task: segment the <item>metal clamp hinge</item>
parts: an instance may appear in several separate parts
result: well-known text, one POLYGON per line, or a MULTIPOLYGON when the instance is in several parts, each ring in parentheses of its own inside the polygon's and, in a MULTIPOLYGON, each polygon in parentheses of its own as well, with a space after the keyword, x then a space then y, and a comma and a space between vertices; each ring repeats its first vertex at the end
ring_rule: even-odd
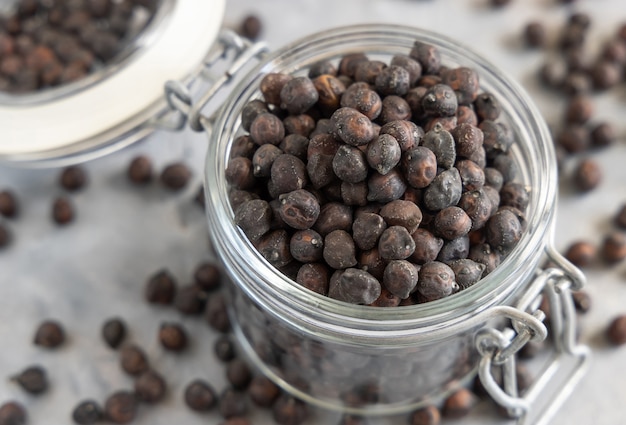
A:
POLYGON ((261 42, 253 43, 230 30, 223 30, 218 38, 219 46, 204 60, 201 72, 208 72, 221 61, 227 60, 230 52, 234 52, 234 57, 229 67, 213 81, 211 85, 197 102, 193 101, 189 87, 180 81, 176 80, 170 80, 165 85, 165 96, 170 109, 168 120, 159 119, 159 126, 174 130, 181 130, 187 122, 194 131, 203 131, 210 121, 208 117, 202 116, 202 110, 215 96, 244 66, 254 59, 259 59, 265 55, 268 50, 266 43, 261 42))
POLYGON ((479 376, 484 387, 494 400, 508 411, 509 416, 517 420, 517 424, 546 424, 573 389, 576 382, 584 373, 590 357, 589 348, 576 344, 576 318, 571 290, 581 288, 584 283, 584 275, 561 256, 552 247, 547 249, 548 256, 560 268, 550 268, 539 273, 524 296, 519 301, 516 307, 496 307, 496 314, 511 320, 512 326, 501 330, 493 328, 483 328, 476 336, 476 347, 482 357, 479 366, 479 376), (554 353, 550 362, 523 397, 518 395, 516 372, 516 354, 529 340, 542 341, 547 335, 547 329, 543 322, 545 315, 539 308, 543 296, 547 298, 550 312, 550 331, 554 346, 554 353), (498 383, 493 374, 494 367, 500 367, 502 381, 498 383))

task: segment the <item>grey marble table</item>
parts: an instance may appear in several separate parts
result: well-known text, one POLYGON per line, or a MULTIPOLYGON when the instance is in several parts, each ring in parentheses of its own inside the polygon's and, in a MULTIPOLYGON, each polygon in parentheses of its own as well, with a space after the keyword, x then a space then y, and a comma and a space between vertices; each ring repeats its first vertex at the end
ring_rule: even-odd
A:
MULTIPOLYGON (((161 132, 128 149, 84 165, 91 179, 86 190, 70 195, 78 210, 75 223, 60 229, 50 219, 51 201, 62 192, 57 184, 58 170, 24 170, 0 167, 0 188, 11 187, 20 196, 21 212, 19 219, 6 222, 16 237, 12 247, 0 253, 0 400, 17 399, 27 405, 32 424, 70 424, 69 413, 78 400, 88 397, 101 400, 112 390, 131 387, 132 381, 120 371, 116 354, 100 343, 99 330, 103 320, 114 315, 123 316, 130 325, 130 338, 146 348, 153 364, 167 376, 171 391, 166 401, 154 407, 141 409, 136 424, 216 424, 221 421, 217 414, 199 415, 188 412, 180 398, 185 384, 194 377, 205 377, 221 389, 225 384, 224 373, 213 354, 212 345, 217 335, 200 319, 183 318, 170 309, 148 307, 141 297, 145 278, 160 268, 168 268, 182 284, 191 282, 194 267, 210 256, 203 212, 192 200, 201 181, 205 136, 187 131, 177 134, 161 132), (123 175, 131 158, 141 152, 153 158, 157 169, 180 159, 194 167, 193 182, 183 192, 172 194, 155 182, 145 188, 131 187, 123 175), (29 397, 3 378, 35 362, 49 369, 52 390, 42 397, 29 397), (192 335, 191 349, 182 355, 165 354, 157 344, 156 333, 161 321, 180 320, 192 335), (35 325, 44 318, 56 318, 65 324, 70 338, 63 348, 54 352, 43 351, 31 345, 35 325)), ((274 48, 321 29, 356 23, 379 22, 405 24, 442 32, 464 41, 517 80, 530 92, 549 123, 558 123, 563 100, 543 91, 533 76, 546 55, 524 50, 520 42, 520 31, 528 20, 537 19, 547 23, 552 38, 571 10, 582 10, 592 15, 591 45, 597 45, 612 34, 618 23, 626 21, 626 4, 621 0, 580 0, 573 6, 561 6, 557 0, 515 0, 503 10, 490 10, 486 0, 442 0, 420 1, 398 0, 228 0, 224 25, 233 27, 248 13, 256 13, 264 22, 263 38, 274 48)), ((556 425, 577 424, 615 425, 626 423, 626 349, 609 348, 601 336, 610 318, 626 311, 625 264, 608 268, 599 266, 588 269, 588 290, 593 298, 593 309, 581 319, 583 342, 592 346, 594 357, 589 371, 550 424, 556 425)), ((566 188, 561 192, 556 230, 556 248, 563 249, 573 240, 584 238, 597 243, 610 227, 610 218, 626 197, 625 136, 626 92, 622 89, 595 97, 598 118, 615 122, 620 136, 616 146, 592 154, 602 165, 605 176, 600 188, 582 197, 571 194, 566 188)), ((484 401, 469 418, 456 423, 473 424, 505 424, 484 401)), ((325 412, 315 412, 308 424, 335 423, 337 417, 325 412)), ((262 425, 274 423, 267 412, 253 411, 253 423, 262 425)), ((406 423, 404 416, 371 421, 382 424, 406 423)))

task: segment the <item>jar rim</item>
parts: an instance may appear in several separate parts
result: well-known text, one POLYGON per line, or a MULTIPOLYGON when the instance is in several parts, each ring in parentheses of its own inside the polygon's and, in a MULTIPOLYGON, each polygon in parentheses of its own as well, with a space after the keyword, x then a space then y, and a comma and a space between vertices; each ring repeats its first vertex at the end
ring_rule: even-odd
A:
POLYGON ((520 286, 520 282, 533 275, 541 255, 551 238, 557 192, 556 161, 549 131, 539 111, 519 84, 467 46, 443 35, 413 27, 383 24, 360 24, 323 31, 297 40, 272 53, 246 75, 234 90, 222 109, 210 131, 210 140, 205 167, 207 210, 210 234, 216 250, 228 272, 242 278, 242 289, 260 303, 298 312, 306 307, 309 321, 318 318, 334 320, 344 328, 364 330, 403 329, 412 333, 415 329, 436 328, 442 323, 460 322, 469 314, 473 315, 505 300, 520 286), (314 53, 335 57, 348 53, 358 44, 359 50, 369 55, 368 49, 379 48, 388 43, 406 50, 406 55, 415 39, 433 45, 440 49, 444 63, 452 58, 457 66, 472 66, 480 76, 481 85, 498 90, 493 92, 508 102, 503 111, 516 136, 517 154, 525 158, 524 179, 531 188, 526 230, 519 242, 495 270, 468 289, 442 299, 412 306, 394 307, 376 307, 348 304, 307 290, 270 265, 252 245, 234 223, 225 182, 225 165, 230 144, 236 135, 235 129, 241 124, 239 114, 243 106, 257 94, 259 77, 268 72, 294 72, 304 67, 303 60, 314 53), (251 284, 258 281, 263 282, 263 289, 251 284), (288 293, 289 303, 284 300, 288 293))

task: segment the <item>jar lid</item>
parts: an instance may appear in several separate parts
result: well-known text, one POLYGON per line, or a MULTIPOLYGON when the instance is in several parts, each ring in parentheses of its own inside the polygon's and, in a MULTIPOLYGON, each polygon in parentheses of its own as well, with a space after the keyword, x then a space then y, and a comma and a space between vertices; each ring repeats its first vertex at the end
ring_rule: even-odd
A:
POLYGON ((121 63, 109 65, 99 79, 81 89, 65 93, 60 89, 50 89, 52 97, 47 98, 41 94, 14 96, 15 101, 0 101, 0 161, 30 165, 54 162, 67 163, 99 156, 127 145, 149 134, 155 128, 147 123, 167 106, 163 87, 168 80, 187 80, 197 71, 216 39, 222 22, 225 0, 198 1, 194 0, 163 1, 150 27, 139 37, 135 51, 121 63))

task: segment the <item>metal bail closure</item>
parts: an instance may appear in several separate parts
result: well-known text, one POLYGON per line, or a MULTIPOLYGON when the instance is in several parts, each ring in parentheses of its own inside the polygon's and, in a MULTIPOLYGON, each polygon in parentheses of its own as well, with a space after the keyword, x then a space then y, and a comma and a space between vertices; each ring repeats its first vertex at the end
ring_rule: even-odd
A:
POLYGON ((213 53, 204 61, 201 75, 209 75, 211 71, 223 61, 228 61, 228 53, 234 50, 234 57, 226 70, 217 77, 212 79, 210 87, 204 92, 199 100, 194 103, 188 86, 179 81, 171 80, 165 84, 165 94, 171 113, 159 120, 158 125, 163 128, 174 130, 181 130, 188 121, 191 128, 195 131, 203 131, 211 125, 211 118, 202 115, 201 111, 232 78, 254 58, 260 59, 268 50, 266 43, 261 42, 253 43, 249 40, 241 37, 230 30, 222 30, 219 36, 219 45, 213 53))
POLYGON ((535 279, 515 307, 502 306, 494 307, 488 316, 509 319, 512 326, 501 329, 485 328, 479 331, 475 340, 476 348, 482 357, 479 366, 479 377, 485 389, 496 402, 506 409, 511 418, 516 420, 518 425, 547 425, 560 406, 571 393, 579 379, 584 375, 590 359, 590 351, 587 347, 576 343, 576 323, 575 310, 571 291, 581 289, 585 281, 584 274, 563 258, 549 243, 546 252, 554 266, 537 272, 535 279), (550 335, 554 345, 548 363, 524 396, 520 397, 517 390, 515 355, 529 340, 540 341, 549 336, 543 321, 546 315, 538 308, 544 296, 548 301, 550 316, 550 335), (501 367, 501 383, 497 382, 492 372, 495 367, 501 367))

